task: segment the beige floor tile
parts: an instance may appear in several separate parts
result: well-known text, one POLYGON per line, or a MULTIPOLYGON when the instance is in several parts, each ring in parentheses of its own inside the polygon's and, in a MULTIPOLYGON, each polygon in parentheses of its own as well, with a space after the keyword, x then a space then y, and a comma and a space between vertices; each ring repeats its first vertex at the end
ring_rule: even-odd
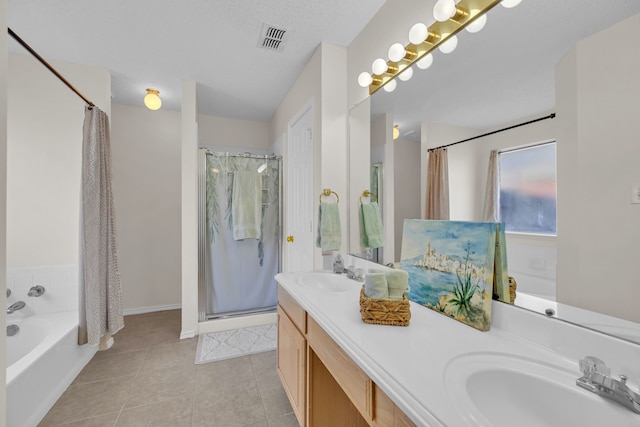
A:
POLYGON ((285 415, 278 417, 274 419, 269 419, 269 427, 300 427, 296 417, 294 413, 290 413, 285 415))
POLYGON ((104 352, 108 354, 133 351, 152 347, 160 345, 164 345, 180 342, 180 327, 167 327, 165 328, 159 328, 146 332, 126 334, 116 334, 114 337, 114 347, 104 352))
POLYGON ((147 349, 135 351, 128 353, 110 353, 98 352, 93 358, 85 367, 74 381, 73 385, 105 379, 120 377, 121 376, 134 375, 138 373, 146 356, 147 349))
POLYGON ((67 389, 42 421, 41 426, 50 426, 89 418, 107 414, 121 410, 127 398, 134 376, 130 376, 104 380, 71 386, 67 389))
POLYGON ((250 359, 256 375, 260 375, 262 372, 274 370, 275 371, 277 365, 276 354, 275 350, 255 354, 250 356, 250 359))
POLYGON ((61 427, 114 427, 119 414, 119 412, 114 412, 112 413, 87 419, 85 419, 61 425, 61 427))
POLYGON ((142 406, 123 410, 116 424, 117 427, 190 427, 192 424, 193 398, 191 394, 188 396, 184 396, 160 403, 142 406))
POLYGON ((194 366, 197 344, 197 337, 192 339, 182 340, 178 343, 149 348, 142 366, 142 371, 169 368, 175 366, 194 366))
POLYGON ((126 335, 134 333, 139 333, 152 331, 157 329, 170 327, 177 328, 181 328, 181 310, 171 310, 169 311, 157 312, 126 316, 124 320, 125 322, 125 327, 118 333, 121 335, 126 335))
POLYGON ((225 387, 245 386, 249 383, 255 384, 255 377, 249 356, 230 359, 198 365, 196 365, 196 393, 207 393, 211 390, 219 391, 225 387))
POLYGON ((195 366, 187 366, 185 367, 175 367, 168 369, 163 369, 150 371, 140 372, 131 386, 125 406, 127 409, 140 406, 164 402, 183 397, 193 397, 195 380, 195 366))
POLYGON ((268 392, 270 393, 261 393, 262 398, 266 414, 269 420, 279 417, 292 412, 293 410, 284 389, 280 388, 281 389, 273 389, 268 392))
POLYGON ((210 395, 195 393, 194 400, 193 426, 240 427, 267 421, 265 410, 257 387, 254 383, 248 387, 226 388, 223 393, 215 393, 215 398, 210 395))
POLYGON ((256 377, 257 383, 262 395, 264 396, 273 391, 278 391, 282 390, 282 384, 280 378, 277 373, 275 367, 274 369, 267 371, 262 372, 256 377))

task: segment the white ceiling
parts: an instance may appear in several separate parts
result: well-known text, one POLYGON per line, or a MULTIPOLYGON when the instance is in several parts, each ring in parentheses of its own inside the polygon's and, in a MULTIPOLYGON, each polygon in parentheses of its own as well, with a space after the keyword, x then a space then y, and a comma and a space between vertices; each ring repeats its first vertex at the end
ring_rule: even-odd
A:
MULTIPOLYGON (((225 117, 268 121, 320 42, 347 46, 383 4, 385 0, 135 0, 9 0, 8 25, 44 57, 103 67, 111 71, 113 102, 141 106, 146 87, 160 89, 164 108, 179 110, 181 80, 198 81, 199 109, 201 113, 225 117), (283 52, 272 52, 257 47, 263 22, 290 29, 290 38, 283 52)), ((458 49, 449 55, 436 52, 433 66, 428 70, 416 70, 410 82, 400 82, 394 93, 379 92, 372 97, 372 115, 390 112, 406 136, 412 139, 419 138, 419 123, 428 121, 481 129, 489 129, 526 116, 554 110, 554 66, 576 41, 640 11, 640 0, 524 0, 518 7, 508 9, 498 6, 489 12, 487 26, 478 34, 460 33, 458 49)), ((9 49, 14 52, 25 52, 12 40, 9 49)))

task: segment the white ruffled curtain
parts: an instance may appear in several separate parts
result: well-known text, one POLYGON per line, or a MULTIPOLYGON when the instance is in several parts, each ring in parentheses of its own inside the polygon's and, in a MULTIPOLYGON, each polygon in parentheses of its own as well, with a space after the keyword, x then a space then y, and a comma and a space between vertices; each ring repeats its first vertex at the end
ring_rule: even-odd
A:
POLYGON ((80 260, 79 273, 80 313, 78 339, 79 344, 98 344, 124 327, 121 284, 118 264, 117 245, 111 178, 111 154, 108 116, 98 108, 86 106, 83 133, 81 201, 80 224, 80 260))
POLYGON ((449 194, 448 171, 448 163, 447 150, 443 148, 429 150, 427 169, 427 183, 425 213, 425 219, 440 220, 449 220, 449 194))
POLYGON ((483 205, 483 211, 482 220, 489 222, 500 222, 499 201, 499 175, 498 152, 497 150, 492 150, 490 154, 489 164, 485 194, 483 205))

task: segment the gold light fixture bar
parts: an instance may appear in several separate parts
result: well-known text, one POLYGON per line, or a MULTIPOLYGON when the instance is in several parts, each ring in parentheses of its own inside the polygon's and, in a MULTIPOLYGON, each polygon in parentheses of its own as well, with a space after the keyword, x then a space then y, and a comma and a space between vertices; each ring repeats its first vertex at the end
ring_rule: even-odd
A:
POLYGON ((388 71, 381 75, 372 75, 373 80, 369 87, 369 94, 372 95, 416 62, 455 35, 482 15, 486 13, 495 6, 499 4, 502 0, 461 0, 456 5, 456 12, 454 16, 445 22, 439 22, 437 21, 428 27, 428 36, 426 40, 419 45, 408 44, 405 48, 408 53, 404 58, 397 62, 387 61, 388 71))

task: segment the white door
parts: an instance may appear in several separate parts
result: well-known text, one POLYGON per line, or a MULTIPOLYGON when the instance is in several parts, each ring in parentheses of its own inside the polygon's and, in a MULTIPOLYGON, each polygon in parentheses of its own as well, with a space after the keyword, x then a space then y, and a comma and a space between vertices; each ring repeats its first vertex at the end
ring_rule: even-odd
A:
POLYGON ((286 262, 285 271, 313 270, 314 233, 313 228, 313 136, 313 110, 310 106, 305 108, 300 115, 289 124, 287 149, 286 216, 284 229, 286 262))

